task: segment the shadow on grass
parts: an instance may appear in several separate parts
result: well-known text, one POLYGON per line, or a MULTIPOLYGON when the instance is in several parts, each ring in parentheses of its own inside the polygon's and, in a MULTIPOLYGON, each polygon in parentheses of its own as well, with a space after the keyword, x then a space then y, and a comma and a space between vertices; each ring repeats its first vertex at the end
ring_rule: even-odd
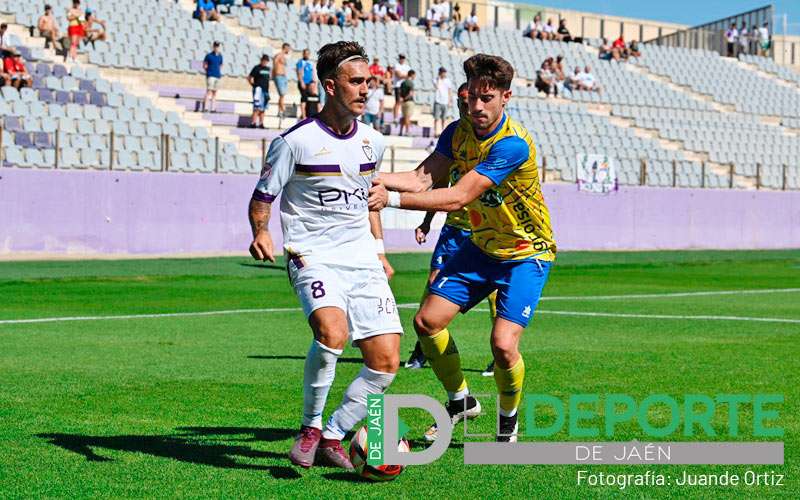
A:
MULTIPOLYGON (((250 355, 246 357, 249 359, 274 360, 298 360, 305 361, 307 356, 290 355, 250 355)), ((337 359, 337 363, 352 363, 363 364, 363 358, 347 357, 341 357, 337 359)))
POLYGON ((266 269, 275 269, 279 270, 284 271, 286 270, 286 266, 274 264, 269 264, 247 263, 239 263, 240 266, 247 267, 252 267, 266 269))
POLYGON ((359 475, 354 472, 349 472, 342 471, 338 472, 325 473, 321 475, 322 477, 329 480, 339 481, 351 483, 367 483, 374 484, 374 482, 367 479, 359 475))
POLYGON ((113 459, 100 455, 100 449, 134 452, 196 464, 233 469, 243 469, 267 471, 276 479, 297 479, 301 477, 295 469, 288 466, 262 465, 239 462, 236 458, 255 459, 271 459, 288 460, 286 454, 252 449, 246 446, 225 444, 207 443, 209 437, 218 436, 220 441, 280 441, 292 437, 295 431, 289 429, 225 427, 180 427, 178 435, 144 435, 92 436, 76 434, 54 433, 42 433, 35 436, 48 440, 52 444, 84 456, 87 461, 98 462, 114 461, 113 459), (232 437, 243 434, 253 435, 245 439, 230 439, 222 436, 232 437))

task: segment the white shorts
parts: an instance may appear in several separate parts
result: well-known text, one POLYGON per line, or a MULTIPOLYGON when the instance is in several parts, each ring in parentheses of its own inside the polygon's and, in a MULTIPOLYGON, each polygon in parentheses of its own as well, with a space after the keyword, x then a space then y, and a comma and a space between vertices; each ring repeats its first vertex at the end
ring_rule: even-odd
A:
POLYGON ((289 277, 307 318, 315 310, 322 307, 336 307, 344 311, 348 320, 351 343, 374 336, 393 333, 402 334, 402 326, 393 294, 383 269, 364 269, 328 264, 318 264, 299 268, 289 265, 289 277))
POLYGON ((221 79, 214 77, 208 77, 207 76, 206 81, 207 90, 215 91, 218 89, 219 81, 221 79))

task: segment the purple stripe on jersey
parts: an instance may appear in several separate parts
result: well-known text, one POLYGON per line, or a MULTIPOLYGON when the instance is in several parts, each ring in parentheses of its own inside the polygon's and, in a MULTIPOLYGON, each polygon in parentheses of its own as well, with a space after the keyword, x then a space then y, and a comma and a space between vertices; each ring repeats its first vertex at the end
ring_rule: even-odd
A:
POLYGON ((341 135, 337 133, 332 130, 322 121, 316 117, 312 119, 315 120, 321 129, 333 137, 340 140, 344 140, 352 138, 355 134, 358 128, 358 120, 353 120, 353 124, 351 130, 345 134, 341 135))
POLYGON ((268 203, 272 203, 275 199, 277 197, 260 191, 256 189, 253 193, 252 198, 257 201, 268 203))
POLYGON ((341 173, 341 169, 339 165, 333 164, 308 165, 302 164, 296 164, 295 167, 296 172, 305 173, 341 173))
POLYGON ((376 166, 376 162, 373 162, 369 163, 364 163, 360 164, 360 166, 359 170, 361 173, 368 172, 374 170, 376 166))
POLYGON ((301 257, 298 255, 291 252, 287 251, 287 255, 292 263, 294 264, 297 269, 300 269, 304 267, 304 263, 301 257))
POLYGON ((314 121, 314 118, 307 118, 305 119, 300 121, 280 135, 280 137, 284 137, 286 136, 297 129, 305 125, 314 121))

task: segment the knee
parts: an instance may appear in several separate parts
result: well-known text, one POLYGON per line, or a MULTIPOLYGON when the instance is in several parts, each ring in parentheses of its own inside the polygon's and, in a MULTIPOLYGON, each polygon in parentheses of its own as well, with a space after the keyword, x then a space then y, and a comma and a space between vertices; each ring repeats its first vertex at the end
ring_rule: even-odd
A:
POLYGON ((395 351, 384 352, 372 357, 367 365, 370 369, 385 373, 395 373, 398 371, 400 362, 399 356, 399 352, 395 351))
POLYGON ((418 336, 432 336, 443 328, 443 326, 438 324, 422 311, 418 311, 414 318, 414 327, 418 336))
POLYGON ((332 349, 344 349, 348 336, 346 329, 344 330, 334 323, 321 323, 317 328, 317 340, 322 344, 332 349))
POLYGON ((520 356, 517 343, 513 337, 492 337, 491 342, 491 347, 494 358, 497 365, 502 368, 509 368, 518 360, 520 356))

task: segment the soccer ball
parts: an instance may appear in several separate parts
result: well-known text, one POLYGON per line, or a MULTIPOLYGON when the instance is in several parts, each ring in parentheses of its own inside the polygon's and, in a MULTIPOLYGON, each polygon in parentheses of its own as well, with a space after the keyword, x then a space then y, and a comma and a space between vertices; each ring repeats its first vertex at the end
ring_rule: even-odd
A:
MULTIPOLYGON (((367 437, 368 431, 366 426, 362 426, 355 434, 351 440, 349 458, 355 469, 356 473, 365 478, 374 481, 390 481, 399 476, 403 469, 402 465, 388 465, 372 466, 367 464, 367 437)), ((410 452, 410 444, 406 439, 402 438, 398 445, 398 451, 403 452, 410 452)))

